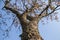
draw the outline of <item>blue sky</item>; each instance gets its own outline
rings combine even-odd
[[[3,24],[1,24],[0,25],[0,40],[4,40],[2,39],[7,40],[21,40],[19,36],[19,34],[23,33],[22,32],[21,25],[18,25],[18,27],[15,27],[14,24],[9,28],[10,24],[11,25],[14,18],[15,17],[17,16],[15,16],[13,17],[14,14],[8,14],[8,16],[5,10],[1,10],[1,9],[3,6],[4,5],[2,1],[0,1],[0,15],[1,13],[3,18],[0,18],[0,23],[1,23]],[[60,17],[58,23],[56,20],[50,21],[51,20],[45,20],[45,18],[42,19],[45,21],[45,22],[44,26],[41,22],[42,21],[39,22],[38,27],[39,31],[41,35],[44,39],[45,40],[60,40]],[[9,32],[5,32],[6,29],[9,29],[10,31]],[[4,24],[3,23],[2,20],[6,22],[7,25]],[[59,18],[60,16],[60,14],[58,14]],[[46,23],[46,21],[48,21],[48,23]],[[59,13],[60,11],[60,10],[58,11]],[[3,35],[4,33],[4,37]],[[8,33],[8,37],[7,35]],[[9,18],[10,18],[10,19],[9,20]],[[12,29],[10,29],[10,28],[11,28]],[[19,30],[19,28],[20,28],[20,29]],[[7,36],[7,37],[6,38],[6,36]]]

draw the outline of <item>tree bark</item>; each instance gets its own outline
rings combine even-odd
[[[50,7],[51,8],[51,0],[48,0],[49,1],[49,4],[45,7],[45,9],[43,9],[43,11],[38,15],[35,17],[29,16],[28,14],[34,10],[35,7],[37,6],[34,6],[35,4],[31,8],[26,10],[23,14],[20,14],[20,12],[16,8],[13,7],[10,7],[11,5],[10,5],[10,1],[8,0],[5,1],[5,6],[3,8],[6,8],[8,10],[12,11],[14,14],[16,14],[17,18],[19,19],[22,27],[22,34],[20,35],[21,36],[21,40],[43,40],[43,38],[41,37],[41,35],[39,34],[39,31],[38,31],[38,21],[41,20],[41,18],[48,16],[53,13],[54,11],[56,11],[56,10],[60,5],[57,5],[57,7],[54,8],[52,12],[49,13],[42,13]],[[37,4],[36,4],[37,5]],[[10,5],[10,6],[9,5]],[[47,11],[46,11],[47,12]]]
[[[43,40],[39,33],[38,28],[38,17],[31,17],[27,15],[28,14],[24,12],[24,13],[20,15],[18,11],[12,8],[8,8],[10,7],[8,6],[9,7],[5,6],[6,9],[12,11],[15,15],[16,13],[16,15],[20,22],[22,27],[22,34],[19,36],[21,36],[21,40]]]
[[[22,16],[20,21],[22,28],[22,34],[20,35],[21,39],[22,40],[43,40],[39,33],[38,28],[38,21],[35,19],[31,21],[27,22],[26,21],[22,19]]]

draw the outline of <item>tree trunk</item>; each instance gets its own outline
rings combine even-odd
[[[22,30],[22,34],[19,36],[21,36],[21,40],[43,40],[39,33],[38,28],[38,22],[35,20],[33,20],[29,22],[27,22],[22,19],[19,21],[21,22]]]

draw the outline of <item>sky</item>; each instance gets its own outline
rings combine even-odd
[[[11,13],[7,14],[5,10],[1,10],[2,7],[3,7],[4,4],[3,3],[2,1],[0,1],[0,17],[2,13],[2,18],[0,18],[0,22],[1,24],[0,24],[0,40],[21,40],[21,38],[19,36],[22,33],[21,25],[18,25],[18,27],[14,27],[17,26],[17,25],[15,25],[14,24],[12,26],[10,26],[12,24],[13,20],[16,16],[14,14],[11,14]],[[39,24],[38,24],[38,29],[39,29],[40,34],[43,37],[44,40],[60,40],[60,18],[59,18],[59,20],[57,21],[56,20],[51,21],[51,20],[47,20],[45,18],[42,19],[44,20],[45,24],[42,24],[40,20]],[[8,29],[9,30],[9,32],[6,32],[5,30]],[[58,14],[58,17],[60,17],[60,14]],[[5,21],[7,25],[4,24]],[[60,10],[57,11],[60,13]],[[48,23],[45,22],[48,21]],[[4,21],[4,22],[1,21]],[[13,17],[14,16],[14,17]],[[17,19],[17,18],[16,18]],[[18,21],[18,20],[17,20]],[[7,35],[8,34],[8,35]]]

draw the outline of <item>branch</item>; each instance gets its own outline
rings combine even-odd
[[[51,6],[51,0],[48,0],[49,3],[46,7],[39,15],[39,16],[46,10]]]
[[[35,4],[35,5],[31,7],[31,9],[29,9],[24,12],[25,17],[25,19],[27,14],[28,16],[28,13],[32,11],[34,8],[35,7],[37,6],[34,6],[37,4]],[[48,10],[48,9],[51,4],[51,0],[49,0],[49,3],[46,7],[38,16],[39,17],[40,17],[42,13],[46,10]],[[26,17],[30,20],[33,18],[30,18]],[[38,17],[38,19],[39,19],[39,18]]]
[[[38,19],[39,19],[46,14],[47,14],[47,11],[48,9],[51,5],[51,0],[48,0],[48,4],[44,10],[38,15]],[[43,13],[46,9],[46,13],[45,14]]]
[[[14,9],[12,6],[12,8],[8,6],[4,6],[5,9],[9,10],[15,14],[17,14],[15,15],[19,18],[21,16],[17,9]]]
[[[11,11],[12,12],[20,19],[19,17],[21,16],[17,9],[13,7],[11,7],[10,2],[12,0],[6,0],[5,2],[5,6],[2,8],[4,8]]]
[[[49,8],[50,5],[47,5],[45,9],[38,15],[41,16],[41,15],[45,10]]]
[[[33,6],[29,9],[28,8],[24,11],[23,16],[24,18],[30,20],[30,21],[35,18],[33,17],[28,15],[29,13],[34,11],[34,7],[35,8],[39,6],[36,6],[36,3],[32,3],[35,5],[31,5]]]
[[[26,20],[26,19],[30,20],[34,18],[32,16],[28,16],[28,13],[32,11],[35,6],[33,6],[29,9],[26,9],[22,15],[20,14],[16,8],[12,7],[9,6],[12,6],[8,4],[10,4],[10,1],[6,0],[5,2],[5,6],[3,7],[8,10],[9,10],[15,14],[19,19],[20,21],[20,17],[23,17],[23,20],[27,21]],[[28,17],[28,18],[27,19],[27,17]]]
[[[51,12],[48,14],[47,15],[47,16],[51,14],[56,11],[56,10],[60,5],[56,6],[58,7],[54,7],[56,8]]]
[[[58,7],[55,7],[53,11],[48,14],[44,13],[46,14],[41,14],[40,17],[41,18],[48,16],[51,14],[56,11],[56,10],[60,5],[56,6]]]
[[[29,10],[28,8],[22,13],[24,14],[22,14],[24,18],[27,18],[28,14],[33,10],[34,6],[32,6]]]

